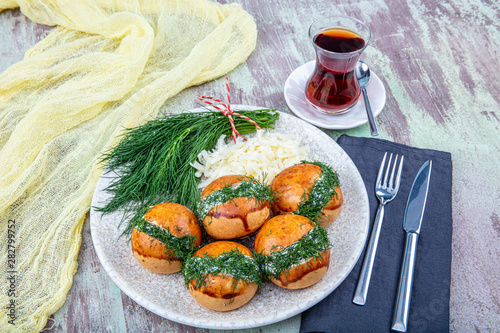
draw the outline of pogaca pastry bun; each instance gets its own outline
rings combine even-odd
[[[205,246],[198,250],[190,259],[186,260],[182,272],[184,276],[186,285],[194,299],[202,305],[212,310],[221,311],[229,311],[241,307],[252,299],[258,288],[261,283],[261,272],[258,264],[253,256],[252,252],[245,246],[235,242],[229,241],[216,241]]]
[[[256,231],[271,215],[270,202],[273,198],[272,193],[269,187],[249,177],[238,175],[228,175],[216,179],[203,190],[197,211],[198,216],[207,234],[216,239],[231,239],[244,237]]]
[[[330,257],[330,244],[328,236],[324,228],[302,216],[289,214],[276,216],[267,221],[258,232],[255,239],[255,248],[256,256],[266,277],[270,279],[274,284],[287,289],[299,289],[308,287],[318,282],[326,273],[329,267]]]
[[[295,214],[305,216],[314,221],[319,222],[322,227],[327,227],[338,217],[341,211],[343,203],[343,197],[338,176],[328,165],[320,162],[304,162],[287,168],[283,170],[275,176],[271,183],[271,188],[276,194],[275,199],[272,205],[272,209],[275,214]]]
[[[196,216],[191,210],[184,206],[176,203],[160,203],[147,211],[141,221],[136,221],[131,236],[131,245],[134,256],[142,266],[154,272],[168,274],[178,272],[181,270],[182,261],[190,257],[192,253],[198,249],[202,241],[202,231]]]

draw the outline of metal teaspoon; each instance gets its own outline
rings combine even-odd
[[[365,87],[368,83],[370,79],[370,70],[368,65],[362,61],[358,61],[356,65],[355,72],[359,83],[363,93],[366,109],[367,114],[369,122],[371,133],[372,136],[376,136],[379,134],[371,108],[368,97]]]

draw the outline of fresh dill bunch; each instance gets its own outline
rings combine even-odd
[[[255,257],[251,257],[244,254],[236,248],[222,253],[216,257],[210,255],[198,256],[194,256],[185,261],[181,272],[185,280],[186,288],[193,279],[197,288],[204,286],[208,275],[213,275],[224,274],[230,276],[234,279],[233,286],[234,288],[239,280],[243,280],[247,283],[254,283],[261,287],[262,283],[262,275],[260,267]]]
[[[321,217],[321,212],[323,209],[331,199],[333,197],[337,195],[336,188],[338,185],[340,188],[340,183],[338,175],[332,168],[324,163],[317,161],[301,161],[301,164],[311,164],[319,166],[322,172],[321,176],[316,180],[307,197],[307,200],[305,193],[298,205],[298,209],[292,213],[304,216],[315,222]]]
[[[311,258],[320,258],[322,253],[328,250],[331,246],[327,231],[318,224],[315,224],[315,227],[297,241],[285,248],[278,246],[272,249],[271,254],[266,254],[255,252],[254,255],[258,262],[265,278],[269,278],[272,276],[277,277],[295,265],[298,265]]]
[[[123,210],[123,220],[136,220],[142,217],[142,211],[144,207],[151,207],[162,202],[175,202],[183,205],[193,210],[200,195],[198,187],[199,180],[195,175],[196,170],[190,165],[202,150],[209,150],[213,148],[221,135],[231,135],[232,131],[229,119],[220,112],[204,111],[206,112],[189,112],[161,117],[134,128],[126,129],[120,142],[102,156],[101,162],[107,164],[107,169],[118,175],[105,190],[111,194],[111,199],[102,207],[96,207],[100,212],[107,213]],[[237,112],[252,119],[262,128],[273,128],[273,124],[279,117],[279,113],[270,109],[248,111]],[[241,134],[254,132],[256,128],[252,123],[240,117],[233,117],[236,128]],[[124,232],[129,234],[132,230],[130,224]]]
[[[248,179],[236,184],[228,184],[217,190],[212,192],[198,202],[196,209],[196,214],[201,224],[201,222],[213,207],[241,197],[247,197],[250,199],[254,199],[260,204],[266,201],[272,204],[275,195],[270,186],[249,176],[243,176],[243,178]]]

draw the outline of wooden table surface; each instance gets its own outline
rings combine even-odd
[[[500,332],[500,190],[500,81],[497,74],[500,69],[500,2],[485,0],[411,0],[407,1],[385,0],[356,1],[306,0],[235,0],[253,15],[257,23],[259,35],[257,47],[246,63],[229,74],[233,86],[232,103],[266,106],[291,113],[283,97],[284,81],[295,68],[314,58],[314,53],[307,36],[307,29],[311,22],[326,15],[340,14],[358,17],[372,29],[373,41],[362,57],[383,81],[387,92],[387,103],[377,119],[381,138],[422,148],[428,148],[452,152],[453,165],[453,249],[450,312],[450,330],[454,332]],[[63,307],[47,322],[48,332],[206,332],[206,330],[185,326],[161,318],[138,305],[119,290],[104,270],[95,254],[87,219],[84,230],[78,270],[72,288]],[[47,34],[51,28],[32,23],[16,9],[0,13],[0,72],[23,58],[24,52]],[[197,87],[188,89],[167,101],[165,109],[184,110],[199,106],[196,98],[201,94],[220,96],[223,86],[223,78]],[[300,315],[283,322],[244,332],[298,332],[300,324]],[[324,131],[335,139],[340,135],[370,136],[368,124],[357,128],[339,131],[329,130]]]

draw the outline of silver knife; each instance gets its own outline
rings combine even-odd
[[[422,166],[416,176],[410,193],[408,199],[404,218],[403,227],[406,232],[406,242],[399,283],[391,329],[397,331],[406,332],[408,324],[409,311],[415,264],[417,244],[426,203],[432,166],[432,161],[428,160]]]

